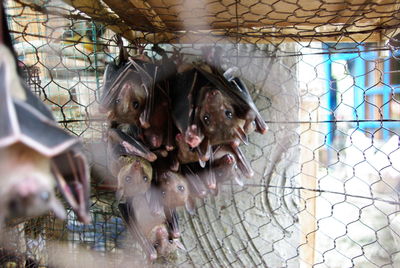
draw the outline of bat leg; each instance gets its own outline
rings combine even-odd
[[[109,141],[113,144],[121,144],[127,154],[129,154],[142,157],[146,159],[151,162],[155,161],[158,157],[153,153],[145,146],[140,142],[131,136],[125,133],[118,129],[109,129]]]

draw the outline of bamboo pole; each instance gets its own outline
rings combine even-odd
[[[300,267],[305,268],[312,267],[314,263],[315,259],[316,229],[317,231],[316,220],[316,196],[315,192],[305,190],[301,190],[300,195],[301,198],[299,219],[300,229],[300,245],[299,249],[300,259]],[[310,189],[316,189],[317,183],[318,159],[318,155],[315,150],[318,146],[318,136],[314,125],[310,124],[302,124],[301,127],[300,143],[301,149],[300,157],[301,165],[301,186]],[[315,110],[318,105],[315,101],[304,101],[301,103],[300,114],[301,121],[312,121],[317,120],[317,113]]]

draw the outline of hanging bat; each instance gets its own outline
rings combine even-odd
[[[140,194],[145,194],[149,189],[151,185],[152,175],[152,168],[149,162],[144,159],[139,157],[125,156],[121,156],[118,160],[120,167],[119,171],[117,175],[118,181],[118,186],[116,194],[117,201],[119,202],[123,199],[128,199]]]
[[[24,148],[32,150],[36,152],[47,159],[53,173],[53,167],[60,165],[64,168],[65,164],[56,160],[71,155],[75,155],[78,151],[79,141],[76,137],[72,137],[63,130],[57,126],[51,113],[47,108],[22,82],[19,76],[12,51],[12,47],[6,47],[0,41],[0,52],[2,56],[0,61],[0,151],[19,148],[13,145],[20,145]],[[89,191],[87,186],[89,182],[88,169],[85,158],[82,154],[78,158],[74,157],[66,166],[70,169],[66,169],[61,173],[52,175],[57,177],[58,186],[63,193],[67,200],[83,222],[88,222],[89,218],[88,213]],[[79,182],[82,186],[72,190],[72,182]],[[4,40],[10,39],[8,31],[4,31]],[[39,183],[39,179],[34,179],[31,183],[35,180]],[[43,175],[48,175],[46,170]],[[70,194],[77,191],[76,195]],[[69,172],[74,176],[68,176]],[[31,161],[27,157],[26,161]],[[74,202],[75,206],[70,203]]]
[[[145,128],[149,127],[149,116],[153,103],[154,80],[152,77],[156,71],[156,67],[154,65],[130,58],[126,50],[123,46],[122,38],[117,35],[117,44],[120,50],[119,60],[119,64],[109,63],[107,66],[104,75],[104,79],[103,94],[101,102],[101,112],[107,112],[108,121],[120,124],[131,124]]]
[[[161,193],[160,198],[160,203],[162,204],[167,221],[171,229],[173,237],[179,237],[180,235],[177,212],[176,213],[176,208],[184,206],[190,214],[194,214],[195,210],[195,200],[191,194],[188,183],[184,177],[180,173],[167,170],[159,173],[158,178],[157,185],[159,188]]]
[[[223,52],[221,47],[217,47],[213,48],[209,47],[203,47],[203,56],[207,62],[205,63],[196,64],[196,69],[204,75],[215,86],[226,93],[231,98],[233,103],[237,106],[237,112],[239,117],[245,121],[244,128],[244,132],[248,134],[250,126],[255,122],[257,132],[264,134],[267,132],[268,128],[265,122],[259,112],[249,92],[245,83],[237,77],[238,67],[232,67],[223,72],[221,66]]]
[[[178,248],[185,249],[178,239],[172,239],[170,236],[169,231],[166,225],[166,219],[164,213],[160,211],[160,213],[151,213],[151,209],[145,195],[139,195],[134,197],[126,203],[119,203],[119,209],[123,219],[128,227],[128,229],[136,240],[137,240],[144,250],[150,261],[152,261],[160,257],[165,257],[174,252]]]

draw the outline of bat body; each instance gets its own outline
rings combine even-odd
[[[3,35],[0,41],[0,94],[0,154],[2,154],[2,173],[6,174],[2,178],[4,202],[2,212],[11,216],[37,216],[48,210],[53,210],[58,217],[65,217],[54,196],[54,188],[56,181],[60,190],[81,221],[85,223],[89,221],[88,211],[89,205],[89,181],[88,168],[85,157],[80,151],[78,139],[69,135],[65,131],[58,127],[51,113],[47,108],[22,82],[19,76],[11,42],[2,43],[1,40],[11,40],[5,19],[4,9],[2,16]],[[8,201],[16,207],[14,215],[7,213]],[[26,169],[24,173],[20,173],[20,167]],[[9,160],[6,154],[14,155]]]
[[[119,171],[117,175],[118,181],[118,186],[116,194],[118,202],[119,201],[124,198],[125,200],[133,197],[140,194],[145,194],[149,189],[151,185],[152,175],[152,168],[149,162],[144,159],[139,157],[125,156],[121,156],[118,162],[120,166]]]
[[[130,200],[125,204],[119,204],[119,208],[121,212],[122,216],[128,227],[128,229],[134,237],[141,245],[149,259],[152,261],[160,257],[165,257],[174,252],[175,252],[178,247],[182,247],[180,242],[175,239],[171,239],[166,223],[166,219],[163,212],[157,213],[151,213],[151,209],[146,197],[143,195],[137,195]]]

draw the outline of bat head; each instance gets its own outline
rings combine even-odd
[[[188,202],[190,192],[189,191],[188,183],[184,177],[178,173],[170,171],[166,171],[163,175],[161,179],[160,187],[162,195],[162,201],[165,207],[172,208],[183,206],[186,206]]]
[[[231,100],[224,95],[221,91],[215,88],[209,88],[207,92],[206,92],[199,111],[199,116],[205,137],[208,137],[212,145],[224,143],[232,141],[237,137],[236,130],[239,126],[240,122]]]
[[[150,188],[151,184],[152,176],[152,168],[149,162],[143,158],[132,156],[124,157],[125,161],[125,165],[121,168],[118,174],[118,182],[117,199],[121,199],[123,197],[132,197],[138,194],[142,194],[146,192]]]
[[[163,225],[159,225],[153,228],[151,237],[151,241],[150,241],[157,252],[157,257],[167,257],[172,253],[173,253],[179,248],[183,250],[185,250],[185,249],[181,242],[177,239],[171,239],[169,235],[167,227],[166,227],[164,223]]]
[[[6,206],[9,212],[9,216],[13,218],[24,217],[32,217],[39,216],[46,213],[48,211],[54,212],[56,216],[62,219],[66,218],[65,212],[61,203],[55,196],[53,188],[47,187],[47,183],[43,183],[42,179],[39,174],[30,174],[24,176],[18,183],[14,184],[13,189],[10,191]]]
[[[55,181],[50,169],[50,159],[23,145],[18,144],[9,147],[5,149],[1,149],[0,156],[0,189],[1,194],[0,203],[1,213],[7,217],[15,218],[24,217],[33,217],[42,215],[52,210],[58,218],[64,219],[66,216],[63,206],[56,197],[54,191],[55,185]]]
[[[134,75],[122,82],[119,86],[121,87],[119,93],[113,101],[109,115],[109,118],[114,121],[121,123],[135,124],[136,126],[139,122],[139,118],[144,109],[146,100],[146,93],[145,89],[141,85],[141,80],[138,75]]]

